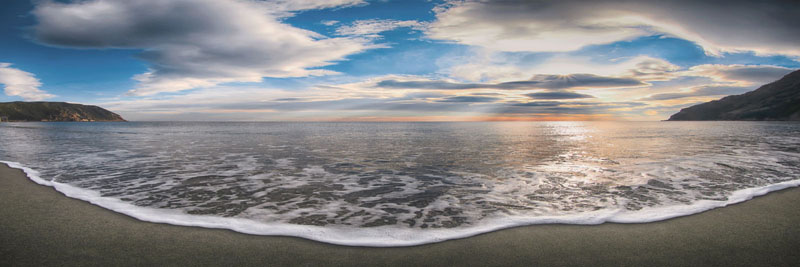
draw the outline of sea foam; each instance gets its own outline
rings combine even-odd
[[[82,200],[118,213],[127,215],[143,221],[183,226],[223,229],[227,229],[246,234],[277,236],[293,236],[337,245],[380,247],[411,246],[462,238],[513,227],[541,224],[564,224],[593,225],[605,223],[646,223],[690,215],[742,202],[775,191],[800,186],[800,180],[792,180],[764,186],[733,191],[725,201],[701,200],[685,205],[649,207],[638,210],[614,209],[594,211],[568,215],[531,217],[525,216],[501,216],[481,221],[474,226],[448,229],[406,229],[393,226],[387,226],[367,228],[351,228],[332,226],[319,226],[282,223],[268,223],[247,219],[185,214],[172,210],[137,206],[121,200],[110,197],[104,197],[98,192],[44,179],[40,176],[39,172],[18,162],[0,161],[12,168],[22,170],[30,180],[38,184],[51,187],[68,197]]]

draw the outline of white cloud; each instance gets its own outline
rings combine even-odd
[[[430,38],[478,46],[501,51],[527,51],[544,52],[573,51],[588,45],[605,44],[655,34],[666,34],[692,41],[703,47],[710,54],[718,54],[722,52],[751,51],[761,54],[781,54],[800,56],[800,31],[798,27],[800,23],[800,4],[795,1],[748,1],[744,0],[718,1],[654,1],[595,0],[591,1],[540,1],[520,0],[516,1],[452,1],[436,9],[437,18],[430,26],[427,33]]]
[[[732,86],[710,85],[712,86],[701,86],[692,88],[688,88],[688,90],[684,91],[669,93],[663,93],[651,95],[640,100],[651,101],[671,100],[683,98],[711,96],[723,96],[737,94],[741,94],[752,90],[752,88]]]
[[[454,78],[470,81],[477,81],[500,82],[515,80],[526,79],[535,74],[547,74],[568,75],[578,73],[584,73],[604,76],[631,77],[647,81],[667,80],[674,77],[674,72],[679,70],[679,67],[664,60],[645,56],[640,56],[629,58],[621,58],[611,62],[601,63],[591,60],[591,58],[559,55],[540,60],[534,63],[519,64],[519,60],[512,56],[496,54],[468,58],[465,62],[455,63],[451,62],[452,66],[445,68],[442,72]]]
[[[474,1],[458,1],[437,9],[437,19],[430,26],[427,33],[433,39],[449,40],[464,44],[475,45],[502,51],[542,51],[551,52],[576,50],[586,45],[624,40],[647,34],[646,30],[632,25],[622,24],[622,20],[612,25],[609,21],[599,22],[578,12],[577,8],[586,9],[579,6],[563,5],[538,1],[506,1],[502,2]]]
[[[738,64],[730,65],[705,64],[691,67],[687,71],[682,73],[682,75],[691,76],[698,76],[707,77],[719,82],[726,82],[739,83],[745,85],[759,85],[775,81],[794,70],[780,66],[764,65],[742,65]]]
[[[320,3],[313,1],[282,1],[260,2],[237,0],[145,0],[137,1],[115,0],[90,0],[71,3],[45,2],[38,4],[33,12],[39,23],[34,27],[36,40],[50,45],[81,48],[109,48],[138,49],[144,51],[138,56],[150,63],[150,70],[135,77],[140,84],[129,93],[136,95],[149,95],[164,92],[172,92],[233,82],[258,82],[264,77],[297,77],[331,74],[335,72],[316,69],[370,48],[371,44],[363,38],[330,38],[280,22],[266,7],[285,4],[284,9],[288,11],[323,8],[362,3],[362,1],[343,1]]]
[[[339,23],[339,21],[335,20],[323,20],[322,19],[321,24],[328,26],[332,26],[335,25]]]
[[[290,16],[292,12],[336,8],[341,8],[365,5],[369,3],[363,0],[327,0],[323,1],[315,0],[267,0],[259,3],[267,7],[268,10],[275,14],[285,16]]]
[[[359,36],[373,38],[379,38],[378,33],[394,30],[394,29],[408,27],[417,30],[422,30],[425,24],[414,20],[390,20],[371,19],[369,20],[358,20],[349,25],[345,25],[337,28],[336,32],[338,35],[351,36]]]
[[[3,84],[5,88],[4,91],[7,96],[19,96],[25,100],[34,101],[44,100],[45,99],[54,97],[54,95],[46,93],[46,92],[39,89],[41,82],[31,73],[14,68],[12,68],[10,63],[4,63],[0,62],[0,84]]]

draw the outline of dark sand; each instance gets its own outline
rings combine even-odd
[[[431,266],[454,265],[583,265],[587,266],[608,265],[647,266],[651,265],[800,266],[800,189],[794,188],[772,193],[744,203],[699,214],[660,222],[643,224],[606,224],[595,226],[557,225],[541,225],[513,228],[469,238],[413,247],[389,248],[369,248],[338,246],[297,238],[246,235],[226,230],[195,228],[143,222],[78,200],[68,198],[51,188],[34,184],[20,171],[0,165],[0,266],[33,265],[173,265],[194,266],[199,265],[230,266],[253,265],[427,265]]]

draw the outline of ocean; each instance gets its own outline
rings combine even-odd
[[[50,186],[65,194],[145,221],[212,228],[223,228],[250,234],[295,236],[334,244],[368,246],[405,246],[437,242],[522,225],[554,223],[572,224],[643,223],[684,216],[735,203],[776,190],[800,185],[800,122],[388,122],[362,123],[336,122],[158,122],[98,123],[50,123],[0,123],[0,162],[23,169],[34,182]]]

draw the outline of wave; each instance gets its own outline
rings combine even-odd
[[[700,200],[687,205],[679,205],[655,207],[648,207],[634,211],[622,209],[608,209],[568,215],[550,216],[503,216],[481,221],[471,227],[443,229],[412,229],[389,226],[366,228],[348,228],[333,226],[316,226],[285,223],[270,223],[240,218],[230,218],[214,216],[185,214],[175,210],[140,207],[114,198],[101,196],[98,192],[44,179],[40,176],[39,172],[20,163],[9,161],[0,161],[12,168],[22,170],[30,180],[38,184],[51,187],[68,197],[82,200],[118,213],[124,214],[143,221],[176,225],[220,229],[227,229],[246,234],[277,236],[293,236],[333,244],[351,246],[386,247],[411,246],[462,238],[513,227],[541,224],[566,224],[593,225],[605,223],[646,223],[690,215],[733,204],[740,203],[771,192],[787,188],[800,186],[800,179],[787,181],[764,186],[733,191],[726,201]]]

